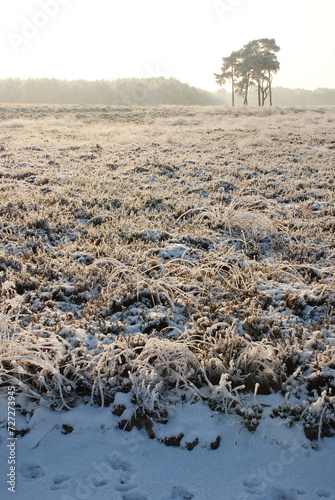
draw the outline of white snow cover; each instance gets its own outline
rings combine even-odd
[[[185,433],[179,447],[167,446],[156,439],[150,439],[144,430],[123,431],[117,428],[118,418],[111,413],[111,408],[98,408],[83,404],[69,411],[53,412],[41,407],[35,411],[28,424],[30,431],[22,437],[18,436],[16,442],[17,464],[15,493],[8,491],[5,481],[9,468],[7,463],[8,447],[7,430],[2,428],[0,445],[1,453],[1,499],[32,500],[167,500],[179,499],[210,500],[311,500],[335,498],[335,439],[325,437],[321,443],[310,443],[299,426],[288,428],[282,420],[263,417],[255,433],[248,432],[235,418],[210,411],[208,407],[199,402],[175,407],[167,424],[156,424],[156,433],[159,438]],[[200,442],[190,451],[184,447],[185,443],[193,441],[197,437]],[[209,447],[218,435],[221,439],[220,446],[214,450]],[[1,415],[6,412],[5,400],[1,400]],[[119,395],[118,403],[128,404],[126,393],[122,402]]]

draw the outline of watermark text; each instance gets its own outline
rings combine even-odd
[[[8,467],[7,480],[6,482],[8,491],[15,493],[16,491],[16,393],[16,389],[13,385],[7,388],[7,426],[9,437],[7,437],[7,461]]]
[[[9,32],[7,37],[14,51],[17,53],[41,32],[39,31],[46,27],[52,18],[55,18],[58,14],[63,6],[68,4],[73,0],[40,0],[39,3],[40,10],[37,10],[31,17],[21,17],[21,26],[19,32]]]

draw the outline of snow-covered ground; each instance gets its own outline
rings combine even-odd
[[[131,108],[100,106],[39,106],[9,105],[0,107],[0,290],[0,498],[77,500],[304,500],[335,499],[335,277],[334,108],[244,109],[175,107]]]
[[[201,403],[175,407],[168,425],[160,424],[159,437],[185,435],[180,446],[167,446],[156,439],[150,439],[144,430],[121,431],[117,428],[118,418],[112,414],[110,408],[94,408],[88,405],[81,405],[70,411],[54,412],[41,408],[35,412],[29,423],[30,431],[23,437],[18,437],[16,443],[17,459],[16,494],[9,492],[5,485],[5,476],[8,469],[5,431],[1,434],[1,499],[38,500],[170,500],[179,499],[210,500],[314,500],[335,498],[335,439],[325,437],[321,443],[310,444],[300,427],[289,428],[276,419],[263,418],[255,433],[249,433],[236,419],[212,412]],[[192,443],[196,437],[200,442],[190,451],[185,446],[185,442]],[[213,450],[210,444],[216,441],[218,435],[221,439],[219,447]]]

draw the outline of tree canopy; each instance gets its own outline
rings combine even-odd
[[[232,105],[234,106],[235,101],[234,97],[236,93],[243,97],[243,103],[247,106],[249,91],[253,88],[257,87],[258,99],[258,105],[263,106],[268,96],[272,106],[272,82],[273,74],[277,73],[280,66],[276,54],[281,49],[277,45],[274,39],[262,38],[264,39],[252,40],[238,51],[233,51],[230,56],[222,58],[223,62],[220,74],[214,74],[217,83],[222,86],[231,80],[232,92]]]

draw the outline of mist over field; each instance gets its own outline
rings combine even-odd
[[[231,105],[231,93],[224,89],[211,92],[181,82],[175,78],[152,77],[150,78],[122,78],[110,81],[106,80],[89,81],[85,80],[60,80],[55,78],[25,79],[12,78],[0,79],[0,102],[5,103],[87,104],[123,105],[125,106],[138,105],[152,106],[159,105]],[[302,89],[291,89],[280,87],[273,87],[273,104],[279,106],[335,105],[335,89],[321,88],[313,91]],[[257,106],[257,92],[254,88],[250,93],[249,101],[251,106]],[[243,106],[243,97],[236,95],[235,100],[238,106]]]

